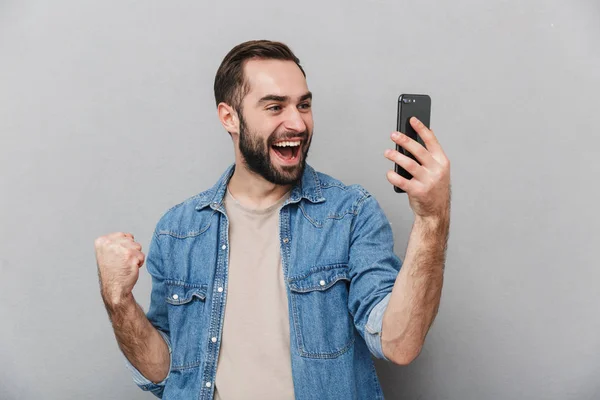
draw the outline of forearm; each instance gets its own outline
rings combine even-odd
[[[428,331],[437,313],[441,295],[446,251],[450,219],[446,217],[426,220],[417,217],[410,235],[407,251],[403,265],[396,279],[389,302],[383,317],[382,336],[382,347],[387,358],[399,364],[408,364],[419,354]]]
[[[165,379],[168,374],[170,365],[170,356],[167,344],[155,327],[150,323],[141,307],[136,302],[132,295],[131,295],[118,304],[106,305],[119,347],[129,361],[144,377],[153,382],[158,383]]]

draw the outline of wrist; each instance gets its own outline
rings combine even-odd
[[[449,224],[449,217],[440,215],[428,216],[423,216],[415,215],[415,225],[420,226],[427,228],[436,230],[441,228]]]
[[[434,245],[441,243],[447,243],[449,232],[450,221],[448,217],[416,217],[413,226],[413,232],[419,239],[421,241]]]
[[[110,316],[112,317],[117,314],[127,313],[136,307],[136,303],[133,295],[130,291],[129,293],[103,293],[103,300],[106,308]]]

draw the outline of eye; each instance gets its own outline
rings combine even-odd
[[[299,109],[303,109],[306,110],[311,108],[311,104],[309,103],[303,103],[298,106]]]
[[[267,110],[271,112],[277,112],[281,110],[281,106],[277,105],[274,105],[267,108]]]

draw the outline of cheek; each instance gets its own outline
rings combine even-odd
[[[266,145],[268,144],[268,140],[272,135],[275,129],[270,126],[266,125],[256,125],[252,127],[247,127],[246,132],[251,138],[252,141]]]
[[[252,125],[248,127],[250,131],[254,133],[257,136],[265,140],[267,140],[273,133],[277,131],[281,123],[274,119],[261,119],[255,121]]]
[[[308,113],[303,119],[304,123],[306,126],[308,131],[311,132],[312,132],[314,124],[313,121],[312,113]]]

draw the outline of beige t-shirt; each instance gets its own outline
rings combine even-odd
[[[215,384],[215,400],[281,400],[294,399],[294,392],[291,367],[288,302],[281,261],[279,238],[279,210],[289,195],[289,192],[275,204],[265,209],[251,210],[243,206],[227,191],[225,198],[225,206],[229,222],[229,263],[226,302],[221,345]]]

